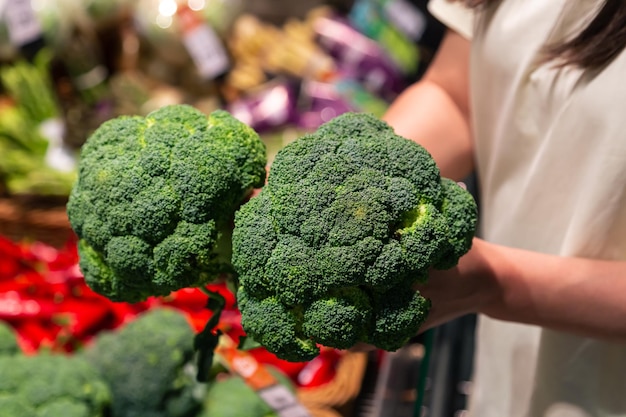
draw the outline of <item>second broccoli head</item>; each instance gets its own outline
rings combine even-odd
[[[162,307],[148,310],[138,315],[136,319],[115,330],[100,333],[90,345],[81,353],[81,357],[91,364],[110,388],[112,397],[111,409],[113,417],[189,417],[197,414],[202,398],[198,396],[202,388],[196,381],[192,364],[194,352],[193,345],[193,331],[184,313],[174,309]]]
[[[236,215],[233,237],[233,264],[239,276],[238,302],[242,313],[242,324],[247,333],[279,357],[293,361],[309,360],[319,353],[318,344],[343,349],[364,341],[386,350],[396,350],[416,334],[427,315],[431,303],[412,288],[414,284],[426,280],[429,268],[450,269],[470,248],[477,221],[477,207],[472,196],[455,182],[442,177],[431,155],[419,145],[395,134],[390,126],[370,114],[346,113],[323,125],[314,133],[301,137],[279,151],[271,168],[268,182],[259,195],[243,205]]]
[[[201,285],[230,268],[230,234],[233,214],[252,189],[264,185],[266,160],[265,147],[256,132],[224,111],[219,110],[207,115],[188,105],[172,105],[160,109],[146,116],[124,116],[104,122],[87,140],[81,151],[78,179],[73,188],[67,207],[68,216],[73,229],[79,237],[80,265],[89,287],[115,301],[140,301],[152,295],[164,295],[181,288]]]

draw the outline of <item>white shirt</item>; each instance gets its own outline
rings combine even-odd
[[[622,53],[599,73],[570,68],[558,69],[541,61],[541,47],[577,33],[594,15],[603,2],[598,0],[502,0],[471,12],[459,5],[442,0],[431,0],[429,7],[432,13],[451,28],[472,39],[471,70],[470,78],[472,119],[476,163],[481,195],[481,236],[494,243],[557,255],[626,260],[626,53]],[[532,326],[501,322],[480,316],[473,393],[470,400],[470,414],[474,417],[547,417],[626,416],[626,346],[551,331]]]

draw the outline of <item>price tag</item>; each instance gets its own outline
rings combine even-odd
[[[295,405],[291,407],[280,411],[279,410],[278,415],[280,417],[311,417],[311,415],[303,406],[299,405]]]
[[[294,405],[294,397],[292,393],[285,387],[280,385],[275,385],[258,392],[261,397],[273,410],[282,410],[293,405]]]
[[[13,45],[19,47],[34,41],[42,36],[42,29],[39,21],[33,10],[30,0],[9,0],[5,5],[4,13],[10,40]]]
[[[424,14],[415,6],[406,0],[388,0],[385,5],[384,10],[387,17],[395,27],[411,39],[415,41],[420,40],[427,26],[427,20]]]
[[[221,40],[213,29],[198,18],[191,9],[183,7],[178,12],[183,32],[183,42],[196,66],[201,76],[206,79],[213,79],[227,71],[230,61]]]
[[[304,407],[297,403],[296,399],[292,392],[288,390],[285,386],[279,385],[275,385],[258,392],[259,396],[274,410],[277,412],[279,417],[310,417],[309,412]]]

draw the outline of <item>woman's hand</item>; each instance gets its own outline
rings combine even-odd
[[[425,297],[431,300],[432,305],[426,321],[420,328],[420,333],[465,314],[489,310],[489,305],[496,304],[498,295],[488,260],[493,246],[479,239],[474,239],[473,246],[471,250],[461,258],[457,266],[448,270],[432,270],[428,282],[414,287]],[[375,346],[364,343],[359,343],[350,349],[351,351],[364,352],[376,350]]]
[[[457,267],[444,271],[433,271],[427,284],[414,287],[433,303],[426,322],[420,330],[421,332],[467,313],[481,313],[496,319],[521,323],[531,324],[584,336],[626,343],[626,262],[552,255],[497,245],[475,238],[472,249],[461,258]]]
[[[457,266],[448,270],[432,270],[428,282],[414,287],[425,297],[431,300],[432,305],[427,319],[420,329],[420,333],[468,313],[481,313],[496,319],[536,325],[561,331],[622,343],[626,342],[626,262],[557,256],[497,245],[475,238],[471,250],[460,259]],[[353,350],[370,350],[372,346],[360,345]]]
[[[427,283],[416,285],[414,288],[431,301],[431,308],[426,321],[421,327],[420,332],[430,329],[465,314],[489,311],[490,305],[497,303],[497,298],[501,297],[488,259],[495,256],[493,246],[475,237],[471,250],[460,259],[457,266],[448,270],[432,270]]]

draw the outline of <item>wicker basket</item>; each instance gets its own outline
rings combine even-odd
[[[22,195],[18,196],[0,198],[0,235],[15,241],[39,241],[55,247],[61,247],[74,237],[66,213],[67,197],[49,197]]]
[[[360,392],[367,364],[367,353],[361,352],[348,352],[344,354],[339,362],[335,378],[331,382],[315,388],[299,389],[297,393],[298,399],[309,411],[313,417],[334,417],[351,416],[354,401]]]

